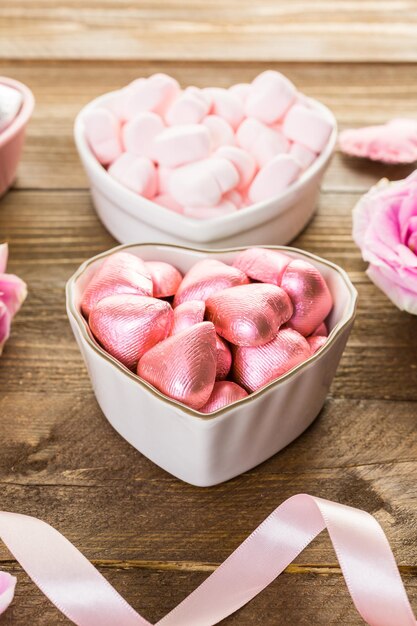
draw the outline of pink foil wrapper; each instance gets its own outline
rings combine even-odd
[[[325,281],[320,272],[311,264],[303,260],[292,260],[283,274],[281,286],[288,294],[294,306],[294,312],[287,326],[296,330],[305,336],[311,335],[314,331],[325,319],[330,312],[333,306],[332,297]]]
[[[173,312],[169,303],[151,297],[143,296],[122,294],[107,297],[99,301],[90,312],[89,325],[93,334],[102,347],[110,354],[130,369],[135,371],[138,361],[144,353],[168,336],[173,322]]]
[[[200,410],[203,413],[209,413],[220,409],[230,404],[248,396],[248,393],[241,387],[235,383],[230,381],[220,381],[215,383],[212,393],[208,401]]]
[[[216,334],[216,349],[217,353],[216,368],[216,380],[224,380],[227,376],[231,368],[232,362],[232,356],[231,351],[227,344],[220,336]]]
[[[284,329],[279,331],[274,340],[262,346],[254,347],[239,346],[234,348],[232,372],[235,381],[250,392],[254,392],[269,383],[275,380],[311,356],[311,349],[305,338],[299,333],[292,329]]]
[[[249,283],[248,277],[238,269],[216,260],[212,259],[205,259],[196,263],[185,275],[182,282],[179,287],[174,299],[174,307],[188,300],[199,300],[206,301],[209,296],[221,290],[226,288]]]
[[[234,259],[233,266],[239,269],[252,279],[264,283],[274,284],[280,286],[283,273],[290,262],[292,258],[279,251],[260,248],[250,248],[239,253]]]
[[[174,320],[171,334],[174,335],[183,330],[198,323],[204,322],[205,304],[203,301],[191,300],[178,305],[174,310]]]
[[[313,335],[311,336],[306,338],[308,343],[309,343],[311,351],[311,354],[315,354],[327,341],[327,337],[322,335]]]
[[[281,325],[289,320],[293,312],[293,307],[290,299],[284,290],[275,285],[260,283],[255,283],[234,287],[220,291],[207,299],[206,304],[206,314],[208,319],[214,323],[217,333],[233,344],[244,346],[259,346],[267,343],[275,337]]]
[[[152,348],[140,359],[137,371],[138,375],[166,395],[194,409],[200,409],[208,400],[215,384],[217,358],[216,343],[216,335],[214,327],[210,322],[202,322],[166,339]]]
[[[179,270],[172,265],[168,263],[156,261],[147,261],[145,264],[150,274],[153,285],[153,296],[157,298],[162,298],[174,296],[183,278]]]
[[[109,296],[119,294],[125,294],[151,296],[153,295],[153,290],[152,279],[144,261],[134,255],[124,252],[117,252],[106,258],[88,285],[83,295],[81,303],[81,309],[84,315],[88,317],[93,306],[102,299]]]

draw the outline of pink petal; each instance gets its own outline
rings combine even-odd
[[[0,274],[0,301],[6,305],[12,317],[16,314],[27,295],[27,287],[24,281],[12,274]]]
[[[3,346],[9,337],[10,333],[11,319],[11,315],[9,311],[4,303],[0,301],[0,355],[2,352]]]
[[[17,580],[15,577],[5,572],[0,572],[0,615],[6,610],[12,601],[14,596],[14,592]]]
[[[379,287],[398,308],[412,314],[417,315],[417,291],[413,291],[391,280],[387,276],[382,268],[370,265],[367,271],[367,274],[377,287]]]
[[[367,158],[388,163],[412,163],[417,160],[417,120],[397,119],[389,122],[383,125],[373,126],[346,130],[339,134],[339,142],[341,150],[347,154],[354,156]]]
[[[4,244],[0,244],[0,274],[5,272],[7,266],[8,254],[8,244],[6,243],[2,243]]]

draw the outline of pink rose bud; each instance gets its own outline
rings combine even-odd
[[[8,255],[8,244],[0,244],[0,355],[4,345],[10,334],[11,323],[14,316],[20,308],[27,295],[27,286],[21,279],[14,275],[5,273]]]

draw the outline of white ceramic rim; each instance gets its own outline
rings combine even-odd
[[[282,206],[275,212],[277,216],[289,209],[285,205],[285,199],[302,188],[313,179],[330,158],[337,141],[337,122],[332,112],[323,103],[311,98],[307,98],[310,104],[321,111],[332,124],[333,130],[325,147],[310,167],[305,170],[298,179],[287,188],[284,193],[261,202],[253,204],[239,211],[216,217],[200,220],[177,213],[143,197],[138,195],[114,179],[99,162],[92,152],[85,137],[83,117],[90,111],[117,94],[122,90],[117,91],[109,92],[96,98],[83,107],[76,117],[74,125],[74,139],[80,156],[88,165],[104,186],[99,190],[105,196],[104,187],[112,187],[114,191],[131,203],[137,203],[133,211],[119,203],[119,209],[138,220],[143,221],[149,225],[155,227],[156,221],[165,224],[167,219],[178,228],[184,227],[191,231],[191,236],[187,236],[188,239],[192,238],[192,233],[207,225],[213,229],[218,227],[220,232],[223,225],[239,220],[243,214],[248,216],[259,211],[268,206],[272,200],[282,202]],[[143,209],[143,205],[147,205],[154,219],[150,220]]]
[[[205,420],[216,418],[224,414],[242,404],[251,402],[293,376],[319,358],[330,349],[347,325],[354,319],[356,311],[357,292],[345,271],[337,265],[311,253],[295,248],[287,246],[257,246],[266,248],[292,252],[308,259],[312,259],[327,266],[340,275],[350,295],[350,299],[344,316],[331,331],[325,344],[312,356],[273,381],[248,396],[208,414],[204,414],[168,397],[127,368],[103,349],[94,339],[85,319],[75,306],[74,301],[74,290],[76,282],[91,264],[116,252],[132,248],[153,246],[173,249],[177,249],[211,255],[238,252],[246,249],[250,246],[213,250],[170,244],[148,242],[144,243],[121,245],[99,254],[84,262],[66,283],[66,290],[67,306],[79,328],[83,340],[102,358],[108,361],[123,373],[160,400],[178,409],[190,416]]]
[[[0,84],[13,88],[20,92],[22,95],[23,99],[21,107],[16,116],[0,135],[0,147],[4,145],[14,138],[24,125],[26,125],[32,114],[35,103],[34,95],[28,86],[14,79],[2,76],[0,76]]]

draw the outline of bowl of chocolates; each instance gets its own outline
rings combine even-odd
[[[249,83],[236,84],[228,88],[188,86],[183,90],[174,78],[162,73],[137,79],[124,88],[97,98],[82,109],[76,118],[74,132],[76,145],[89,180],[93,201],[100,219],[120,243],[155,241],[185,245],[203,244],[210,248],[269,243],[287,244],[304,228],[314,213],[321,181],[332,154],[337,135],[335,118],[327,107],[299,92],[291,81],[277,71],[265,71]]]
[[[28,122],[32,114],[34,106],[34,98],[30,89],[24,84],[12,79],[0,76],[0,196],[4,194],[12,184],[15,178],[23,147],[26,128]]]
[[[165,244],[136,244],[121,246],[95,257],[84,263],[67,283],[67,311],[72,328],[87,367],[99,405],[112,426],[140,452],[174,476],[197,486],[210,486],[231,478],[259,464],[286,446],[309,426],[322,408],[354,320],[357,294],[346,273],[336,265],[306,252],[289,247],[247,248],[213,251],[193,249]]]

